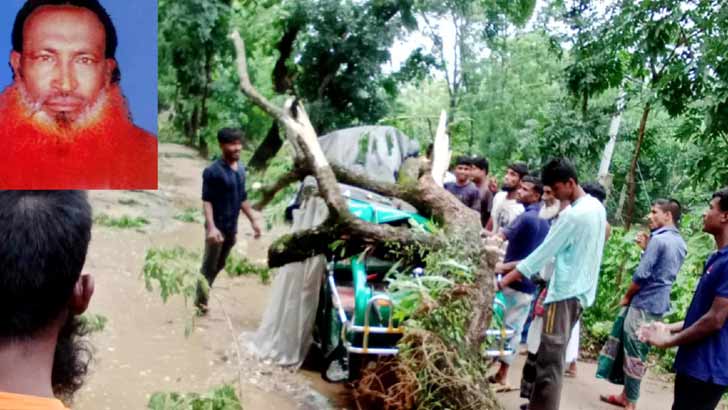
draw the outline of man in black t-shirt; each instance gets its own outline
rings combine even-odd
[[[493,193],[490,189],[489,184],[490,182],[488,177],[489,171],[489,164],[486,158],[479,156],[475,156],[471,162],[471,173],[472,181],[478,189],[480,193],[480,203],[481,223],[483,227],[485,227],[490,217],[493,199]]]
[[[461,157],[458,157],[454,173],[456,178],[455,182],[449,182],[444,184],[444,189],[446,190],[455,196],[464,204],[470,208],[480,212],[480,193],[477,187],[470,181],[471,163],[471,159],[462,155]]]
[[[224,128],[218,132],[218,140],[222,153],[222,157],[206,168],[203,173],[202,197],[205,220],[206,242],[201,272],[211,287],[220,270],[225,266],[226,260],[236,240],[238,217],[241,210],[249,220],[253,229],[255,238],[260,238],[261,231],[255,218],[254,213],[248,201],[245,186],[246,173],[243,164],[239,162],[242,143],[242,132],[236,129]],[[208,293],[199,286],[195,303],[201,314],[207,312]]]

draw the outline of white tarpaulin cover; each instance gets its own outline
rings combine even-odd
[[[299,366],[303,361],[312,342],[312,335],[321,284],[325,271],[325,258],[317,255],[302,262],[287,264],[277,271],[272,287],[270,299],[258,328],[247,347],[262,359],[270,360],[280,365]],[[375,180],[394,183],[396,172],[407,157],[419,153],[419,144],[395,128],[386,126],[364,126],[336,131],[318,138],[323,150],[329,160],[366,175]],[[293,211],[293,231],[311,228],[323,222],[328,214],[328,210],[323,200],[316,196],[316,180],[308,176],[303,183],[300,208]]]

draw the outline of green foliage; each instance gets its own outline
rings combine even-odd
[[[160,106],[170,111],[171,119],[176,131],[184,136],[191,144],[206,148],[208,143],[205,137],[200,135],[200,130],[209,125],[210,97],[214,91],[214,68],[219,59],[232,62],[229,44],[222,40],[226,38],[229,28],[230,7],[228,1],[189,0],[179,1],[161,0],[159,7]]]
[[[248,198],[251,203],[257,203],[262,197],[262,192],[261,187],[273,183],[278,180],[285,174],[289,173],[293,168],[293,150],[289,144],[285,143],[274,158],[270,161],[268,165],[265,169],[257,170],[252,170],[247,176]],[[289,203],[292,197],[296,194],[298,187],[298,183],[293,183],[277,193],[273,200],[262,210],[265,224],[265,229],[270,230],[273,226],[282,224],[284,222],[285,210]]]
[[[411,267],[394,266],[388,275],[388,290],[397,304],[396,317],[401,320],[407,318],[406,326],[430,331],[435,333],[449,345],[462,346],[466,330],[465,326],[472,313],[470,306],[464,300],[453,295],[454,290],[460,286],[472,284],[474,280],[474,265],[477,261],[473,254],[457,241],[453,240],[446,245],[438,249],[422,250],[403,250],[403,252],[416,252],[424,256],[425,276],[417,277],[411,276]]]
[[[224,385],[204,394],[192,393],[188,393],[184,394],[175,392],[165,393],[158,392],[153,394],[148,402],[147,409],[152,410],[242,410],[243,408],[237,396],[234,388],[229,385]]]
[[[238,256],[233,253],[231,253],[226,262],[225,269],[230,277],[253,275],[259,276],[261,283],[268,284],[270,280],[271,273],[270,268],[252,263],[246,258]]]
[[[183,222],[190,223],[198,223],[200,224],[204,222],[204,217],[201,210],[198,208],[187,208],[173,217],[175,219]]]
[[[584,311],[583,322],[587,331],[601,343],[605,342],[611,328],[611,324],[619,310],[619,302],[629,286],[633,274],[639,263],[641,250],[635,243],[636,231],[625,232],[623,228],[617,227],[612,229],[612,233],[605,247],[597,295],[594,305]]]
[[[706,0],[691,2],[676,0],[661,0],[646,2],[619,1],[613,3],[601,12],[594,2],[576,2],[564,16],[575,34],[566,37],[575,44],[572,51],[573,61],[566,69],[567,85],[572,95],[581,100],[585,112],[588,99],[610,89],[623,86],[628,95],[628,104],[645,108],[649,103],[653,108],[647,124],[648,133],[656,124],[659,128],[663,123],[655,109],[680,122],[680,126],[667,133],[659,132],[651,138],[659,145],[677,136],[684,150],[671,157],[679,163],[689,155],[691,159],[682,173],[690,178],[690,185],[714,188],[728,181],[728,165],[715,154],[728,147],[728,122],[724,121],[728,98],[728,70],[723,56],[728,42],[728,7],[726,3]]]
[[[94,333],[103,331],[108,321],[107,317],[100,314],[85,313],[79,317],[83,327],[88,333]]]
[[[394,92],[396,82],[382,74],[382,65],[388,61],[390,56],[387,50],[404,28],[414,28],[413,0],[393,0],[362,2],[330,0],[311,0],[298,3],[293,18],[298,18],[302,28],[296,40],[296,63],[293,69],[297,75],[294,88],[308,103],[308,111],[314,126],[321,134],[351,125],[375,123],[386,114],[388,93]],[[427,63],[427,59],[420,59],[420,63]],[[411,65],[407,70],[410,76],[412,71]]]
[[[126,215],[119,217],[114,217],[102,213],[94,216],[93,220],[95,224],[107,227],[126,229],[131,229],[140,228],[150,223],[145,217],[133,217]]]
[[[186,305],[188,300],[195,297],[198,286],[202,287],[206,293],[209,289],[206,280],[199,272],[199,255],[180,247],[168,249],[151,248],[146,252],[142,274],[147,290],[151,292],[154,288],[153,284],[156,282],[159,288],[162,299],[165,303],[170,296],[179,295],[183,296]]]

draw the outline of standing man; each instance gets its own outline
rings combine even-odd
[[[91,236],[92,212],[85,193],[76,191],[0,191],[0,312],[0,410],[66,410],[61,400],[68,402],[83,383],[91,358],[91,351],[84,336],[87,332],[79,317],[87,308],[94,290],[94,281],[90,275],[82,273]]]
[[[592,305],[594,301],[605,240],[606,222],[606,211],[598,200],[586,194],[579,185],[575,167],[566,159],[554,159],[544,166],[542,173],[543,185],[551,188],[557,199],[570,201],[571,206],[560,213],[559,219],[552,227],[543,243],[496,284],[499,290],[522,278],[530,278],[543,269],[551,258],[555,258],[554,272],[549,283],[547,296],[544,302],[544,324],[536,360],[536,373],[529,405],[529,410],[558,410],[563,377],[565,350],[573,327],[583,309]]]
[[[576,377],[577,373],[577,362],[579,355],[580,331],[580,320],[578,320],[574,326],[571,333],[571,337],[567,346],[565,360],[567,367],[565,375],[569,377]],[[607,194],[606,189],[598,182],[594,181],[592,182],[588,182],[581,185],[585,192],[598,200],[604,205],[606,200]],[[608,221],[606,227],[605,240],[608,241],[611,233],[611,227]]]
[[[494,198],[492,208],[491,217],[485,229],[493,234],[498,234],[501,229],[507,226],[519,215],[524,211],[524,207],[516,199],[516,192],[520,185],[521,178],[528,174],[528,169],[526,165],[522,163],[514,163],[508,166],[502,187],[502,191],[497,193]]]
[[[674,365],[676,374],[673,410],[714,410],[728,387],[728,286],[728,186],[713,194],[709,207],[703,215],[704,223],[703,230],[713,236],[718,250],[708,258],[688,311],[684,322],[665,325],[657,321],[640,329],[640,340],[661,348],[679,346]]]
[[[464,156],[458,157],[455,169],[455,181],[445,183],[444,188],[455,196],[464,204],[470,208],[479,212],[480,212],[480,193],[478,189],[470,180],[471,164],[471,160]]]
[[[539,273],[537,278],[532,278],[534,282],[538,284],[539,290],[533,306],[533,315],[526,341],[527,347],[527,357],[522,372],[520,391],[520,398],[530,399],[533,389],[537,368],[536,363],[537,353],[540,345],[541,335],[543,327],[543,317],[545,312],[543,303],[547,295],[548,282],[553,275],[555,260],[552,258]],[[544,185],[543,200],[541,209],[539,213],[539,217],[548,221],[550,230],[558,220],[560,213],[570,205],[568,201],[556,199],[551,188]],[[528,410],[528,403],[525,403],[519,408]]]
[[[261,231],[247,197],[245,186],[246,174],[243,164],[239,161],[243,135],[241,130],[230,128],[222,128],[217,135],[223,157],[206,168],[203,173],[202,197],[205,220],[206,242],[201,272],[211,287],[220,270],[225,266],[226,260],[236,241],[238,218],[241,209],[250,222],[256,239],[260,237]],[[209,290],[198,287],[195,304],[202,314],[207,313],[208,294]]]
[[[493,200],[493,194],[490,189],[490,185],[488,176],[489,170],[489,164],[486,158],[481,156],[477,156],[472,159],[471,170],[472,181],[479,191],[480,195],[480,205],[481,223],[482,227],[486,226],[490,216]]]
[[[596,378],[604,378],[615,384],[624,384],[624,389],[620,395],[599,396],[602,401],[623,407],[628,410],[634,410],[639,396],[641,380],[646,370],[646,358],[650,345],[639,341],[636,333],[641,324],[647,324],[659,320],[670,308],[670,295],[673,284],[682,265],[687,252],[687,247],[676,226],[681,215],[681,207],[677,201],[670,199],[658,199],[653,203],[648,219],[651,236],[629,288],[620,303],[622,307],[609,338],[600,353]]]
[[[543,187],[541,181],[537,178],[527,175],[521,181],[517,194],[518,201],[525,207],[525,211],[521,214],[507,227],[501,230],[499,235],[508,242],[503,264],[498,264],[495,269],[498,274],[503,273],[506,267],[514,267],[516,262],[524,259],[542,243],[549,230],[549,222],[539,217]],[[521,280],[512,282],[502,290],[505,304],[504,311],[504,323],[507,328],[514,330],[514,335],[509,342],[510,348],[515,352],[518,347],[522,330],[530,312],[533,295],[537,288],[535,284],[526,277]],[[515,359],[515,355],[508,355],[499,358],[500,364],[499,371],[492,377],[492,382],[507,385],[508,369]]]

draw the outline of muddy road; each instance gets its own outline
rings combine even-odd
[[[146,251],[151,247],[164,248],[178,246],[201,253],[203,246],[203,227],[197,223],[186,223],[173,219],[186,208],[200,208],[201,173],[206,163],[197,157],[194,151],[181,146],[160,144],[160,179],[158,191],[91,191],[90,196],[95,214],[103,213],[112,216],[144,216],[150,223],[140,229],[121,229],[95,225],[85,271],[94,275],[97,287],[88,311],[108,317],[107,328],[91,337],[96,351],[89,378],[72,405],[75,410],[137,410],[145,408],[151,394],[158,391],[204,392],[223,383],[237,383],[237,362],[234,345],[241,332],[254,331],[265,307],[270,286],[261,284],[257,277],[229,278],[222,272],[215,284],[209,315],[194,321],[194,332],[185,338],[185,326],[189,324],[191,310],[185,307],[182,297],[173,297],[163,304],[158,292],[147,292],[140,276]],[[305,372],[293,372],[260,364],[243,354],[243,404],[245,409],[311,409],[329,407],[327,400],[312,387],[318,383],[317,375]],[[265,264],[267,245],[286,228],[266,232],[262,238],[255,240],[245,218],[241,218],[238,242],[234,251],[254,262]],[[337,396],[331,387],[322,385],[320,389],[330,396]],[[222,310],[228,314],[235,329],[231,332]]]

